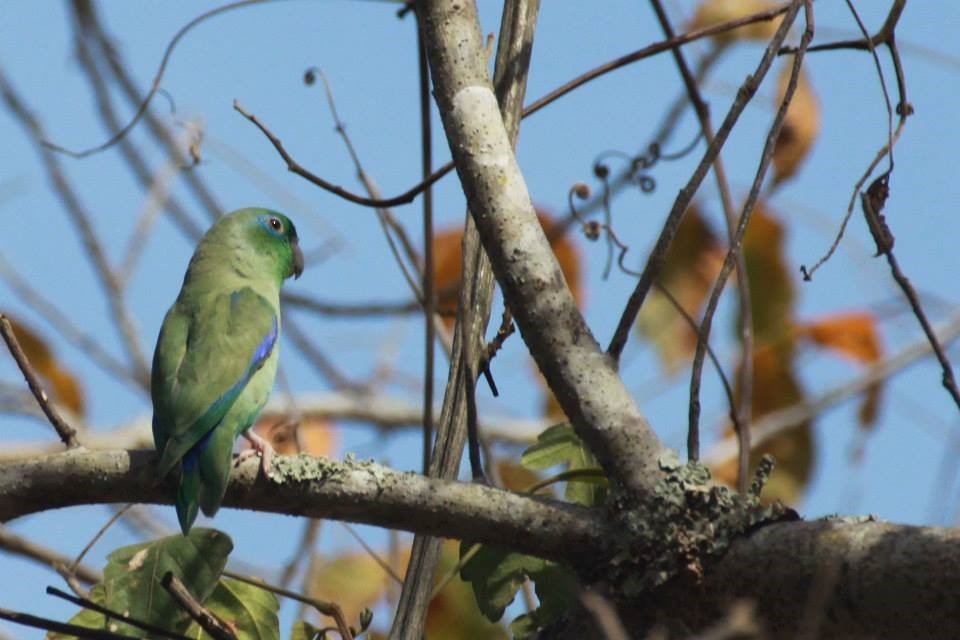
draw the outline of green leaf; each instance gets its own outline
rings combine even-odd
[[[575,456],[578,449],[582,448],[582,444],[568,421],[550,427],[538,435],[537,442],[522,453],[521,464],[528,469],[536,471],[565,463]]]
[[[534,582],[540,605],[536,610],[521,615],[512,621],[509,627],[511,632],[516,640],[523,640],[536,637],[541,630],[567,612],[576,595],[577,587],[576,578],[570,569],[552,562],[546,562],[542,569],[529,576]]]
[[[319,628],[304,620],[294,622],[290,635],[290,640],[315,640],[320,632]]]
[[[280,640],[278,615],[279,603],[274,594],[269,591],[241,581],[228,578],[222,578],[210,596],[203,602],[203,606],[234,630],[238,637],[251,640]],[[211,638],[197,623],[192,622],[184,633],[188,638],[200,640]]]
[[[482,545],[477,553],[461,568],[460,575],[464,581],[471,583],[478,606],[485,617],[495,622],[501,619],[505,609],[513,600],[516,593],[528,576],[542,570],[549,561],[487,545]],[[461,542],[461,555],[472,545]]]
[[[584,478],[567,482],[565,496],[569,500],[587,506],[595,506],[603,503],[606,498],[606,482],[598,482],[597,478]],[[581,443],[579,448],[571,458],[569,464],[569,469],[573,470],[594,467],[599,465],[591,452]]]
[[[194,528],[188,536],[178,534],[153,541],[122,547],[109,554],[104,572],[104,582],[91,589],[91,599],[95,602],[137,620],[170,630],[182,630],[191,620],[169,595],[160,582],[166,571],[172,571],[200,602],[205,601],[217,585],[233,543],[225,533],[213,529]],[[72,623],[92,628],[106,629],[124,635],[141,636],[144,632],[140,629],[113,619],[108,622],[105,616],[84,610],[73,617]],[[52,638],[67,637],[51,635]]]
[[[110,554],[104,572],[105,606],[115,611],[126,612],[135,619],[171,629],[182,627],[188,617],[161,585],[161,579],[169,570],[183,582],[198,601],[204,602],[216,586],[233,545],[231,539],[225,533],[211,529],[195,528],[186,536],[177,534],[151,542],[132,545],[118,549]],[[123,624],[124,630],[119,633],[132,633],[133,629]]]
[[[538,435],[537,442],[526,450],[521,457],[521,464],[526,468],[532,470],[540,470],[566,463],[571,470],[597,466],[596,460],[576,434],[570,423],[561,423],[550,427]],[[568,500],[588,506],[600,504],[605,500],[606,490],[595,481],[575,480],[567,483],[565,495]]]

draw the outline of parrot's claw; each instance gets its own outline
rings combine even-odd
[[[243,451],[237,456],[236,462],[237,466],[247,459],[255,455],[260,455],[261,461],[260,465],[264,475],[269,478],[272,477],[272,459],[274,451],[270,443],[251,430],[242,433],[246,440],[250,443],[251,448]]]

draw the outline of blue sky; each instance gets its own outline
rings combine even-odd
[[[303,70],[320,65],[332,81],[340,112],[368,171],[386,195],[402,192],[418,181],[420,162],[413,21],[396,19],[394,5],[380,2],[288,2],[254,6],[220,15],[187,34],[173,54],[161,85],[176,104],[176,120],[201,122],[206,138],[198,171],[227,210],[255,204],[283,209],[295,219],[306,251],[336,241],[339,251],[307,272],[291,289],[342,302],[408,299],[405,284],[389,256],[373,212],[344,202],[289,173],[262,135],[231,108],[234,98],[269,124],[299,161],[316,173],[356,191],[361,190],[318,88],[303,86]],[[886,137],[886,117],[872,60],[863,53],[842,51],[810,55],[807,66],[822,109],[821,135],[799,176],[781,189],[770,203],[788,227],[788,258],[797,276],[799,317],[810,318],[837,311],[882,308],[884,345],[890,354],[920,338],[919,328],[893,287],[885,261],[871,259],[871,239],[856,215],[838,254],[811,283],[799,282],[798,265],[811,263],[829,246],[857,178]],[[904,55],[910,101],[916,109],[896,150],[897,167],[885,213],[895,232],[897,256],[937,321],[956,313],[959,222],[954,210],[960,192],[955,155],[960,88],[960,9],[948,3],[921,3],[907,7],[897,33]],[[938,468],[956,458],[957,410],[939,384],[939,368],[928,360],[898,375],[888,384],[880,422],[869,435],[861,463],[849,455],[858,438],[855,401],[833,408],[816,422],[817,468],[801,509],[804,514],[871,513],[898,522],[954,524],[957,478],[938,479]],[[681,87],[672,59],[664,54],[600,78],[527,120],[521,132],[518,156],[535,201],[562,213],[572,183],[592,180],[591,161],[607,149],[634,152],[643,147]],[[0,255],[115,354],[122,354],[98,281],[23,129],[5,110],[0,112],[0,220]],[[68,147],[87,147],[106,139],[84,75],[72,55],[70,16],[64,3],[5,2],[0,31],[0,65],[55,141]],[[587,69],[661,38],[647,3],[610,0],[604,3],[546,2],[542,8],[527,96],[535,98]],[[301,321],[347,374],[363,379],[389,354],[398,377],[386,390],[416,399],[420,392],[403,381],[422,377],[421,323],[408,319],[349,321],[301,316]],[[146,197],[114,150],[81,161],[62,158],[114,263],[119,261]],[[178,28],[215,2],[135,3],[103,2],[101,16],[142,87],[148,86],[167,43]],[[176,295],[192,247],[165,217],[160,219],[131,280],[128,301],[148,357],[166,308]],[[63,363],[83,379],[92,426],[115,427],[149,411],[149,399],[102,372],[0,284],[0,306],[50,337]],[[631,245],[628,264],[639,267],[666,211],[702,152],[654,168],[655,193],[625,192],[613,206],[617,233]],[[682,446],[686,420],[686,373],[665,385],[651,347],[632,339],[624,358],[624,376],[659,434],[672,446]],[[214,521],[236,541],[235,557],[270,571],[285,561],[299,536],[300,524],[293,518],[226,511]],[[587,319],[602,344],[610,337],[634,280],[617,272],[603,281],[604,245],[577,240],[586,263]],[[42,594],[59,576],[21,559],[0,554],[2,582],[0,606],[65,619],[74,609]],[[751,104],[723,153],[736,199],[746,192],[772,112],[773,76]],[[502,398],[480,397],[481,410],[493,415],[536,416],[540,401],[523,346],[515,336],[496,363]],[[84,507],[38,515],[11,523],[13,530],[70,553],[77,553],[108,516],[104,507]],[[341,452],[352,451],[405,468],[418,467],[419,444],[414,433],[383,439],[370,430],[348,427],[341,431]],[[717,124],[762,48],[748,43],[729,53],[704,88]],[[857,367],[812,351],[802,357],[802,381],[814,395],[858,374]],[[855,25],[842,2],[817,2],[818,41],[854,36]],[[438,225],[462,222],[465,204],[458,184],[452,175],[436,185]],[[287,343],[283,367],[295,391],[323,390],[324,384]],[[3,415],[2,442],[52,439],[48,426]],[[723,425],[724,400],[708,371],[702,424],[709,438]],[[98,566],[107,552],[136,538],[118,525],[98,544],[88,560]],[[728,363],[732,355],[729,302],[715,328],[715,345]],[[352,546],[345,532],[329,525],[320,544],[324,554]],[[886,2],[858,2],[865,23],[875,29],[883,20]],[[179,179],[171,189],[203,226],[209,221]],[[265,186],[223,151],[228,147],[257,167],[282,193]],[[139,127],[131,135],[156,168],[164,157]],[[497,31],[498,2],[479,2],[484,32]],[[395,211],[412,234],[420,233],[418,203]],[[719,211],[711,179],[697,196],[716,223]],[[688,112],[674,138],[673,149],[693,138],[696,124]],[[439,164],[450,157],[437,118],[434,154]],[[667,3],[677,24],[692,12],[690,1]],[[19,382],[10,358],[0,358],[0,381]],[[170,102],[160,95],[152,109],[166,118]],[[12,637],[34,637],[31,632],[0,625]],[[172,527],[173,509],[157,510]],[[116,93],[124,118],[131,113]]]

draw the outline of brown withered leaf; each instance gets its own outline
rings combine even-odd
[[[437,310],[444,315],[444,322],[449,327],[453,327],[458,300],[461,265],[463,226],[457,225],[453,227],[435,232],[433,243],[434,259],[435,287],[438,302]],[[566,234],[559,234],[555,219],[547,211],[537,208],[537,217],[552,246],[566,281],[578,305],[583,305],[583,291],[581,279],[581,260],[579,252],[573,240]]]
[[[753,332],[759,344],[765,342],[771,344],[792,340],[794,321],[795,283],[796,277],[792,269],[788,268],[785,256],[785,231],[782,224],[764,203],[758,201],[743,240],[743,254],[747,272],[750,294]],[[739,335],[739,320],[737,327]]]
[[[506,458],[497,459],[497,469],[499,476],[504,488],[511,491],[520,492],[526,491],[530,486],[540,481],[540,477],[534,472],[530,470],[513,460]]]
[[[8,316],[14,333],[32,367],[41,378],[46,389],[54,401],[66,407],[79,416],[83,416],[85,409],[85,399],[82,388],[77,378],[59,363],[53,351],[40,335],[23,323]]]
[[[882,359],[884,351],[878,328],[878,321],[872,313],[855,311],[833,314],[804,323],[797,328],[799,335],[820,347],[865,366],[871,366]],[[858,419],[861,426],[866,427],[872,426],[876,421],[883,388],[882,382],[876,382],[865,391],[858,413]]]
[[[762,494],[762,500],[767,503],[778,500],[786,504],[795,504],[800,497],[812,474],[814,438],[811,421],[803,421],[786,429],[754,449],[750,457],[750,474],[754,472],[762,455],[769,454],[775,458],[776,466]],[[754,352],[752,400],[752,412],[754,419],[802,401],[805,394],[794,372],[793,349],[789,343],[780,342],[779,344],[758,344]],[[737,461],[732,459],[726,463],[711,469],[716,479],[735,487],[737,479]],[[727,426],[725,435],[733,435],[732,426]],[[740,390],[736,389],[738,398]]]
[[[658,283],[667,290],[690,316],[698,319],[706,298],[718,273],[725,254],[716,236],[696,206],[692,206],[686,213],[668,253]],[[666,371],[673,374],[692,353],[696,344],[696,334],[670,301],[661,291],[655,289],[650,292],[637,318],[637,329],[642,336],[652,342]]]
[[[364,551],[325,558],[315,558],[311,564],[308,582],[308,596],[318,599],[336,602],[342,609],[347,622],[354,624],[363,608],[371,608],[385,596],[388,579],[392,580],[374,558]]]
[[[819,102],[814,92],[808,73],[801,68],[796,89],[786,113],[782,129],[776,141],[772,161],[774,170],[773,175],[773,184],[777,185],[795,175],[811,150],[819,133],[821,124]],[[781,72],[778,81],[778,89],[775,106],[779,106],[785,93],[792,70],[791,65],[785,64]]]
[[[700,29],[750,15],[773,8],[775,4],[769,0],[704,0],[698,5],[695,15],[688,26],[688,30]],[[772,20],[758,22],[729,31],[723,32],[713,36],[714,41],[723,45],[730,44],[739,40],[769,40],[774,34],[778,28],[782,18],[778,16]]]
[[[336,454],[338,443],[337,432],[335,427],[331,421],[308,417],[299,422],[288,419],[279,419],[275,416],[259,418],[253,428],[256,433],[267,440],[279,455],[292,455],[303,452],[313,456],[330,456]]]

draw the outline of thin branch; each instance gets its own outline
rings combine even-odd
[[[822,395],[807,399],[794,405],[767,414],[757,419],[752,426],[753,435],[752,446],[756,448],[789,428],[823,414],[826,410],[862,393],[871,387],[889,378],[906,367],[930,355],[932,349],[930,341],[924,338],[906,347],[900,351],[872,365],[861,375],[837,386]],[[737,444],[733,439],[725,439],[716,444],[703,459],[704,463],[712,467],[723,465],[736,455]],[[935,329],[938,341],[946,345],[960,337],[960,316],[955,316]]]
[[[403,580],[391,566],[389,562],[382,558],[362,537],[351,525],[342,522],[341,525],[354,539],[363,549],[374,562],[397,584],[402,584]]]
[[[72,563],[72,559],[68,556],[34,542],[15,533],[7,527],[0,525],[0,548],[8,552],[19,555],[49,566],[58,572]],[[79,564],[72,568],[72,572],[82,581],[87,584],[94,584],[103,580],[103,576],[101,572],[83,564]]]
[[[195,599],[188,589],[172,572],[168,571],[161,580],[161,584],[179,606],[207,633],[215,640],[237,640],[236,634],[220,619]]]
[[[582,74],[531,103],[521,111],[520,117],[524,118],[535,113],[568,93],[601,76],[635,62],[700,39],[712,36],[750,24],[774,19],[788,10],[789,4],[781,6],[693,31],[665,41],[653,44],[613,60]],[[373,207],[388,207],[406,204],[454,169],[454,161],[448,161],[419,184],[399,195],[389,199],[365,198],[348,191],[310,172],[291,157],[279,139],[255,116],[246,112],[235,100],[234,107],[260,129],[273,145],[291,172],[298,174],[312,183],[353,203]]]
[[[94,640],[139,640],[138,637],[119,634],[104,630],[100,630],[61,622],[8,609],[0,608],[0,618],[20,625],[52,631],[78,638],[88,638]]]
[[[416,301],[356,303],[329,302],[301,293],[289,291],[284,291],[281,295],[281,301],[285,304],[293,307],[310,311],[320,315],[338,317],[366,317],[407,315],[415,313],[421,308],[421,304]]]
[[[787,9],[781,24],[753,73],[742,84],[712,143],[708,145],[703,157],[686,184],[677,196],[635,288],[628,300],[607,350],[608,354],[615,360],[619,359],[644,300],[654,282],[660,274],[665,263],[667,253],[681,223],[684,215],[711,165],[720,152],[730,133],[746,106],[755,94],[760,84],[772,65],[778,47],[782,44],[799,11],[800,0],[793,0]]]
[[[886,200],[889,194],[889,171],[873,182],[866,192],[861,194],[862,208],[872,235],[877,245],[878,255],[882,254],[886,257],[892,276],[906,297],[911,309],[921,326],[942,369],[942,384],[952,398],[958,409],[960,409],[960,395],[951,365],[923,309],[916,291],[900,267],[893,250],[894,237],[887,224],[882,212]]]
[[[92,1],[75,0],[73,4],[76,32],[75,40],[77,57],[90,83],[102,122],[110,132],[120,131],[121,125],[112,104],[109,89],[94,57],[93,45],[99,44],[104,56],[110,58],[114,52],[104,47],[103,42],[98,36],[100,29]],[[146,160],[129,137],[123,136],[118,141],[119,152],[142,187],[152,193],[155,180]],[[187,211],[177,199],[167,195],[163,200],[163,206],[170,215],[175,224],[191,239],[198,240],[203,231],[192,219]],[[183,166],[182,156],[178,153],[171,155],[171,160],[168,165],[178,168]],[[119,272],[122,276],[127,272],[121,268]]]
[[[50,423],[68,449],[72,449],[80,446],[77,437],[77,431],[66,422],[52,404],[42,386],[37,375],[29,361],[14,333],[12,326],[6,316],[0,313],[0,332],[10,352],[17,364],[31,392]]]
[[[68,155],[75,158],[84,158],[105,150],[127,135],[139,121],[147,110],[151,100],[156,94],[170,58],[179,41],[193,28],[207,19],[219,14],[238,8],[262,2],[264,0],[241,0],[212,9],[198,16],[179,29],[167,46],[148,93],[129,122],[104,143],[84,150],[72,150],[53,143],[44,137],[40,137],[40,142],[46,149]]]
[[[100,343],[75,325],[68,315],[47,299],[24,278],[0,255],[0,277],[18,296],[19,300],[31,308],[47,321],[65,339],[105,371],[121,381],[132,385],[142,392],[149,389],[147,381],[138,378],[121,362],[103,348]]]
[[[124,614],[113,611],[85,597],[72,596],[49,585],[46,589],[46,593],[65,600],[83,608],[102,614],[106,617],[151,633],[151,637],[157,636],[174,640],[189,640],[184,636],[136,619]]]
[[[124,58],[119,53],[98,19],[94,4],[88,0],[74,0],[74,9],[82,25],[92,33],[100,48],[112,75],[130,104],[135,107],[140,107],[142,93],[125,64]],[[181,165],[186,165],[184,154],[178,146],[177,142],[165,124],[148,109],[143,112],[143,120],[154,137],[166,150],[167,154]],[[223,209],[197,171],[188,171],[181,174],[197,199],[206,210],[209,219],[214,220],[222,213]],[[199,238],[203,230],[198,228],[195,237]],[[149,171],[142,174],[149,177]],[[168,208],[172,202],[167,200]]]
[[[429,187],[424,191],[422,200],[424,263],[422,280],[424,324],[424,356],[422,443],[422,469],[424,474],[429,473],[433,434],[434,368],[435,364],[434,337],[434,315],[436,307],[435,283],[433,205],[433,190]],[[418,80],[421,134],[422,180],[426,183],[432,171],[432,120],[429,67],[420,12],[415,12],[417,19]]]
[[[745,260],[741,251],[736,253],[736,267],[741,339],[741,353],[738,383],[741,401],[737,404],[731,400],[730,411],[740,444],[741,453],[738,466],[738,491],[745,496],[749,482],[749,428],[752,398],[753,370],[753,339],[751,297]],[[672,53],[681,75],[691,103],[699,120],[701,132],[708,145],[716,139],[708,108],[702,97],[696,80],[688,65],[681,49],[676,47]],[[718,153],[713,162],[713,169],[724,212],[729,242],[734,243],[737,219],[721,155]],[[669,38],[674,38],[673,28],[660,0],[650,0],[665,35]]]
[[[801,36],[800,47],[794,58],[790,77],[777,113],[769,130],[754,179],[742,209],[735,235],[713,286],[704,311],[691,373],[688,432],[688,455],[693,461],[699,458],[700,383],[706,347],[712,324],[712,320],[728,277],[734,266],[755,205],[759,197],[761,188],[785,120],[787,111],[797,86],[805,51],[814,34],[814,22],[812,0],[796,0],[794,6],[797,11],[802,3],[805,9],[805,30]],[[787,31],[782,27],[768,45],[765,56],[772,56],[782,42]],[[789,13],[783,22],[792,21]],[[741,450],[741,460],[747,454]]]
[[[438,172],[431,175],[429,179],[398,196],[386,199],[376,199],[357,195],[316,175],[298,163],[286,150],[282,142],[259,118],[248,111],[238,101],[234,99],[233,108],[257,127],[268,139],[285,162],[289,171],[301,176],[310,182],[353,203],[370,207],[386,208],[409,203],[418,195],[446,174]]]
[[[114,322],[137,377],[145,380],[149,380],[149,367],[142,352],[138,334],[133,320],[123,300],[123,294],[118,277],[109,263],[100,240],[93,228],[91,215],[85,208],[63,172],[58,155],[40,143],[44,136],[42,127],[0,70],[0,91],[10,111],[28,132],[30,138],[36,145],[51,183],[64,205],[69,216],[77,230],[78,234],[104,290]]]

